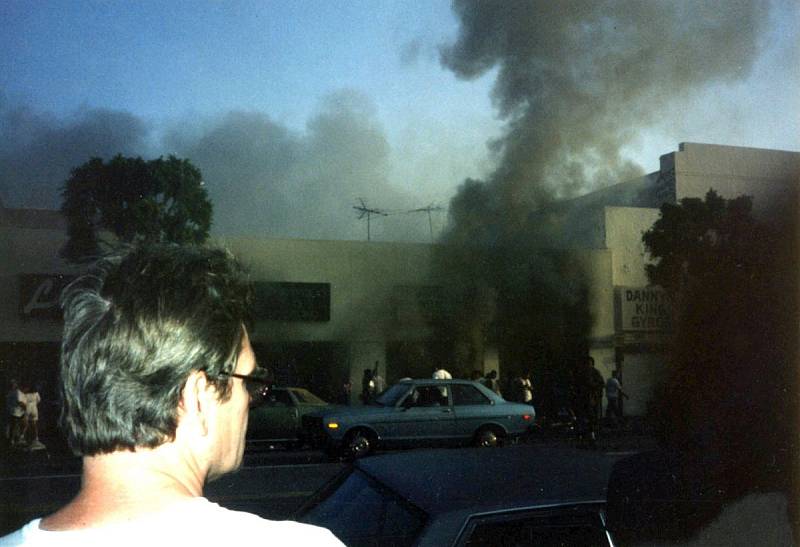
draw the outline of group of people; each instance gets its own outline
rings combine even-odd
[[[616,426],[623,417],[623,399],[628,398],[628,394],[623,390],[618,369],[613,371],[611,376],[606,381],[595,367],[594,359],[587,355],[582,366],[576,369],[573,379],[572,394],[569,413],[578,419],[583,421],[590,436],[595,435],[602,413],[602,401],[604,391],[607,403],[605,415],[612,426]],[[511,397],[513,401],[529,404],[533,403],[533,386],[530,372],[526,371],[511,382]]]
[[[20,386],[16,380],[12,379],[6,397],[6,422],[4,434],[7,444],[13,448],[26,448],[32,450],[37,450],[45,448],[44,444],[39,439],[38,428],[40,395],[37,389],[26,385]]]

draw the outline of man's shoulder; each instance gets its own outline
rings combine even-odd
[[[266,519],[252,513],[227,509],[200,497],[197,503],[198,507],[203,513],[203,517],[208,522],[213,522],[225,529],[235,529],[244,534],[263,534],[259,537],[269,538],[271,544],[280,545],[292,543],[328,546],[337,546],[342,545],[328,529],[288,520],[280,521]]]

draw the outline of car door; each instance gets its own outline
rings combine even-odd
[[[400,442],[413,444],[417,442],[424,444],[437,443],[452,437],[453,414],[450,399],[450,387],[440,383],[435,385],[416,385],[399,404],[392,416],[391,424],[386,424],[387,430],[385,436],[387,440],[391,439]]]
[[[295,439],[297,435],[299,417],[297,407],[288,390],[284,389],[274,389],[269,394],[264,404],[250,411],[248,430],[248,437],[255,439],[274,440]]]
[[[486,423],[487,419],[491,419],[493,407],[492,401],[477,388],[468,384],[452,384],[452,400],[454,416],[453,427],[453,436],[460,438],[472,438],[477,428]]]

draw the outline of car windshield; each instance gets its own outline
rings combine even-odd
[[[403,397],[407,394],[411,387],[409,384],[396,384],[386,390],[375,399],[375,402],[383,406],[395,406],[400,400]]]
[[[293,389],[292,391],[295,397],[299,403],[317,405],[325,405],[328,403],[307,390],[303,389]]]
[[[359,470],[354,469],[338,488],[328,497],[312,508],[301,517],[301,521],[329,529],[339,538],[349,546],[370,546],[382,544],[400,547],[413,545],[427,518],[424,512],[402,499],[398,495]]]

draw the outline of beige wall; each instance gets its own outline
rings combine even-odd
[[[227,247],[250,267],[255,280],[268,281],[329,283],[331,287],[331,317],[329,322],[316,323],[312,322],[265,322],[258,325],[255,338],[262,341],[285,340],[319,341],[330,340],[341,340],[366,343],[400,339],[422,339],[429,333],[419,325],[399,325],[392,312],[397,286],[420,286],[433,284],[431,268],[433,246],[421,244],[397,244],[362,242],[273,239],[226,239],[217,241]]]
[[[24,319],[19,315],[20,299],[19,274],[38,274],[75,273],[75,268],[68,265],[58,257],[58,252],[66,239],[63,233],[56,230],[0,228],[0,306],[0,342],[13,341],[30,342],[59,341],[61,336],[61,325],[59,321],[42,319]]]
[[[647,259],[642,238],[643,233],[652,227],[653,223],[658,219],[659,210],[652,208],[624,207],[605,207],[605,215],[606,245],[612,254],[612,283],[616,286],[645,286],[649,284],[644,268]]]
[[[800,178],[800,153],[784,151],[690,143],[681,143],[678,152],[674,152],[675,185],[676,198],[694,197],[703,198],[711,187],[723,197],[729,199],[743,195],[751,195],[754,199],[754,211],[757,216],[766,217],[782,216],[796,213],[795,204]]]

